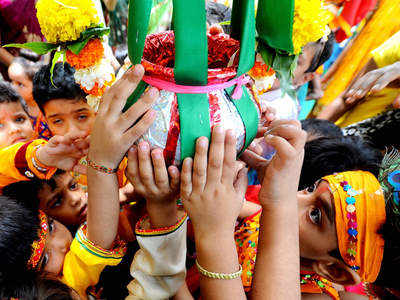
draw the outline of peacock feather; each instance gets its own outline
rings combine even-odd
[[[380,183],[384,193],[386,204],[387,217],[397,230],[400,231],[400,153],[397,149],[393,149],[386,153],[382,161],[379,173],[378,179]]]

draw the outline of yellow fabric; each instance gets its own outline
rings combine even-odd
[[[379,68],[386,67],[384,66],[390,65],[398,61],[400,61],[400,31],[399,31],[395,34],[385,42],[379,47],[373,51],[372,52],[372,56],[375,62]]]
[[[368,172],[364,171],[349,171],[324,177],[323,180],[328,181],[334,197],[336,231],[338,240],[339,249],[342,257],[346,264],[358,273],[363,282],[373,283],[376,279],[380,270],[383,257],[384,243],[383,237],[377,233],[386,220],[385,203],[383,192],[379,183],[375,176]]]
[[[357,105],[352,109],[346,112],[335,124],[342,128],[347,126],[367,119],[375,116],[389,109],[395,99],[400,93],[400,89],[392,88],[386,88],[381,91],[367,96],[363,102]]]
[[[64,260],[62,281],[77,292],[82,299],[87,299],[86,289],[89,287],[97,284],[101,273],[106,266],[114,266],[120,263],[125,253],[126,249],[125,243],[118,241],[114,243],[115,245],[112,250],[106,250],[96,246],[92,242],[87,239],[86,232],[86,225],[83,225],[78,231],[70,247],[70,251],[66,255]]]
[[[333,77],[325,90],[323,98],[319,99],[310,116],[315,116],[327,105],[337,98],[349,85],[353,78],[365,65],[371,57],[371,52],[379,46],[395,33],[400,30],[400,0],[381,0],[378,8],[372,17],[361,31],[354,41],[341,61]]]
[[[354,108],[346,112],[336,123],[339,127],[344,127],[367,119],[375,116],[387,110],[391,105],[395,99],[400,93],[400,89],[394,88],[386,88],[381,91],[367,96],[364,101],[355,106]],[[374,60],[378,67],[378,69],[394,63],[400,60],[400,30],[371,53]]]
[[[4,148],[0,149],[0,190],[7,185],[16,182],[29,180],[30,178],[21,174],[15,165],[15,158],[18,152],[26,143],[21,142]],[[43,173],[34,167],[32,161],[34,151],[36,150],[35,147],[39,145],[43,145],[47,143],[47,141],[41,139],[37,139],[32,141],[29,145],[26,150],[25,157],[24,161],[28,168],[30,172],[40,179],[50,179],[52,175],[56,172],[56,168],[48,168],[48,172]]]

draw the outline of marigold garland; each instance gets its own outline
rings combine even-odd
[[[295,0],[295,5],[293,27],[293,31],[292,38],[294,50],[294,54],[299,54],[301,50],[306,44],[310,42],[314,42],[318,40],[329,33],[329,28],[326,27],[331,17],[328,11],[323,8],[323,2],[320,0]]]
[[[81,51],[78,55],[75,54],[69,50],[66,51],[66,60],[70,65],[76,69],[81,69],[89,67],[94,65],[98,63],[102,58],[104,54],[104,48],[100,39],[96,38],[97,39],[91,39]]]
[[[43,34],[48,42],[55,43],[78,40],[82,31],[99,22],[96,9],[92,0],[39,0],[36,5],[37,12],[37,16],[41,29],[42,34]]]
[[[89,90],[82,86],[81,87],[86,93],[95,96],[101,96],[104,94],[105,90],[107,87],[112,85],[115,80],[115,77],[113,73],[112,75],[112,80],[104,82],[104,84],[100,86],[101,85],[97,82],[95,83],[93,88]]]

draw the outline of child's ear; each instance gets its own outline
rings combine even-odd
[[[359,284],[361,281],[359,275],[342,261],[336,259],[333,261],[313,261],[312,266],[313,270],[319,275],[332,282],[342,285],[347,286],[351,286]]]

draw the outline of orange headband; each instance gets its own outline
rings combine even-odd
[[[43,212],[39,210],[40,227],[39,232],[39,239],[33,242],[32,247],[33,250],[30,258],[28,262],[28,267],[32,269],[36,268],[41,258],[45,245],[45,244],[49,230],[48,229],[48,221],[47,217]]]
[[[334,194],[336,227],[337,234],[340,253],[346,264],[358,273],[362,281],[371,283],[375,281],[379,273],[383,257],[384,241],[378,231],[384,223],[386,218],[385,203],[383,192],[377,179],[371,173],[364,171],[349,171],[324,177],[323,179],[327,181]]]

